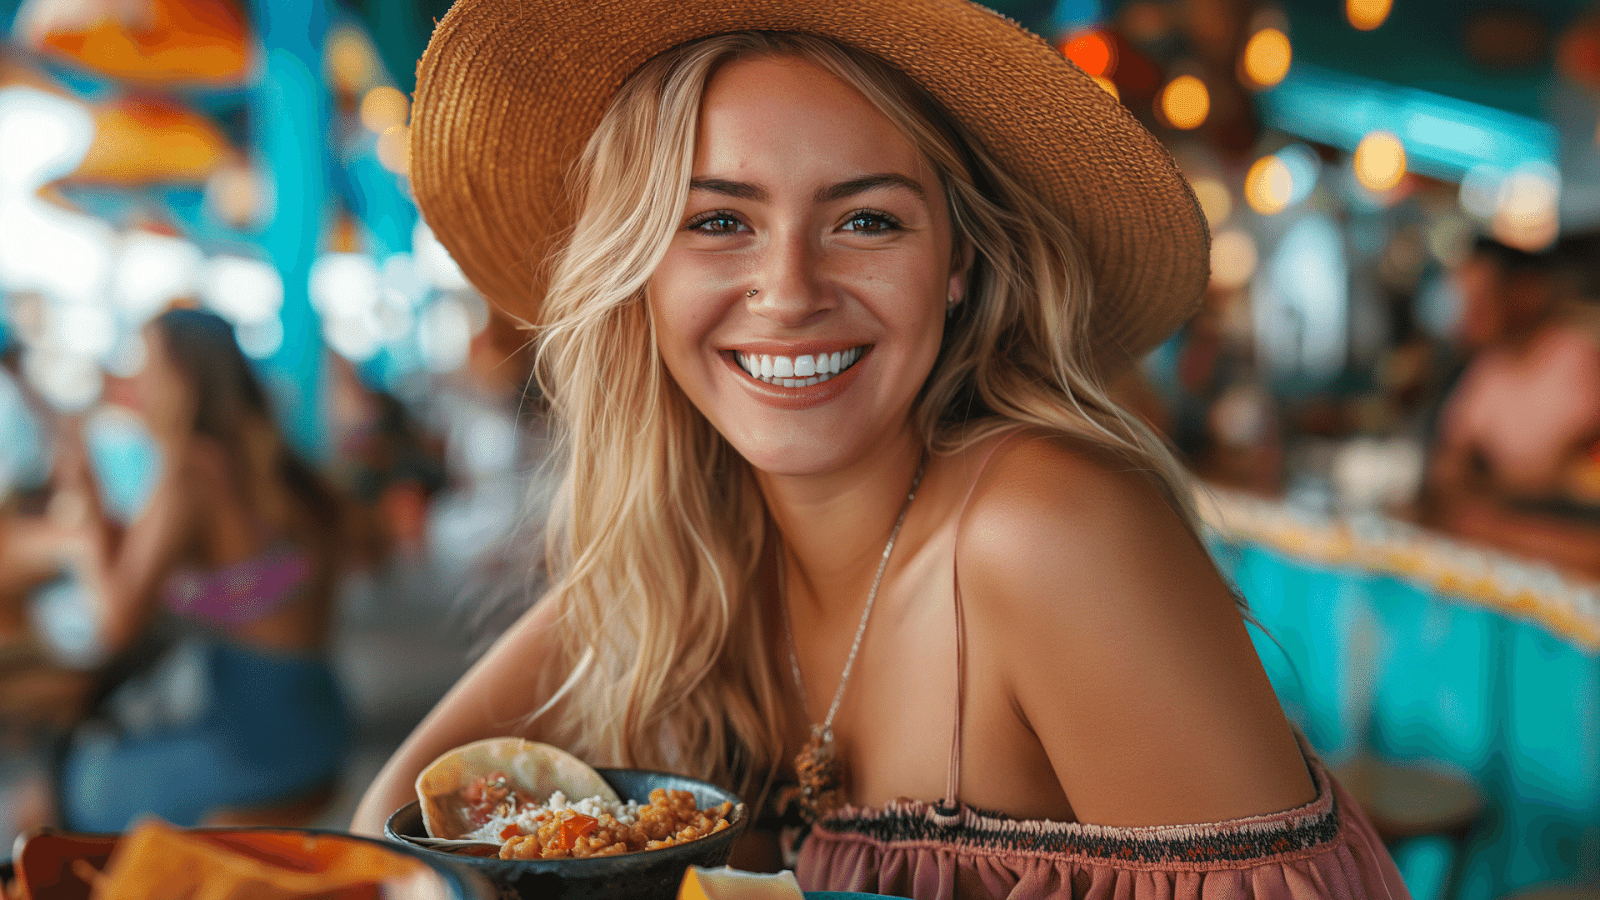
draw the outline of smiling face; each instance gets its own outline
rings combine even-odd
[[[857,90],[811,62],[795,57],[761,57],[729,61],[710,79],[703,98],[688,204],[676,233],[649,283],[650,306],[660,352],[673,379],[712,424],[758,471],[794,475],[835,471],[911,435],[911,407],[939,351],[947,299],[962,296],[963,278],[953,259],[950,220],[937,175],[909,140]]]

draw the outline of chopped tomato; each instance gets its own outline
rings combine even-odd
[[[499,837],[503,841],[516,836],[520,836],[521,832],[520,828],[517,824],[513,823],[504,827],[500,833]]]
[[[594,831],[599,826],[596,818],[580,814],[574,814],[562,820],[560,832],[561,848],[569,850],[574,847],[578,839]]]

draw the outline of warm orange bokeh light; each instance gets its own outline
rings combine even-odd
[[[1276,155],[1269,155],[1257,160],[1248,171],[1245,182],[1245,198],[1253,210],[1264,215],[1273,215],[1286,208],[1293,189],[1292,175],[1288,167]]]
[[[409,114],[409,102],[403,93],[394,87],[386,86],[378,86],[367,92],[361,101],[359,113],[363,125],[372,132],[381,134],[390,127],[406,124]]]
[[[1217,287],[1227,290],[1236,290],[1247,286],[1255,271],[1258,261],[1258,256],[1254,239],[1246,232],[1235,230],[1225,230],[1216,234],[1211,245],[1211,280]]]
[[[1247,43],[1243,58],[1243,69],[1249,83],[1256,88],[1270,88],[1281,82],[1288,73],[1292,58],[1292,48],[1287,35],[1279,29],[1268,27],[1255,32]]]
[[[392,172],[403,175],[408,175],[410,162],[410,129],[402,125],[396,125],[385,130],[379,137],[376,148],[376,154],[382,166]]]
[[[1359,30],[1368,31],[1378,28],[1387,19],[1392,7],[1392,0],[1346,0],[1346,15],[1351,25]]]
[[[1109,77],[1114,73],[1116,65],[1116,49],[1109,36],[1103,32],[1095,30],[1088,30],[1077,33],[1066,40],[1060,47],[1061,52],[1087,74],[1098,77]]]
[[[364,38],[353,28],[340,28],[330,35],[325,51],[327,69],[336,89],[352,94],[363,92],[372,83],[378,66]]]
[[[1113,81],[1109,78],[1098,76],[1093,76],[1095,83],[1115,99],[1120,99],[1120,94],[1119,90]]]
[[[1193,180],[1191,184],[1192,189],[1211,227],[1216,229],[1232,214],[1232,199],[1227,187],[1219,179],[1208,177],[1201,177]]]
[[[1197,128],[1205,121],[1209,113],[1210,100],[1207,88],[1199,78],[1191,75],[1180,75],[1167,84],[1160,95],[1159,104],[1161,114],[1173,127],[1186,130]]]
[[[1391,189],[1397,185],[1406,172],[1406,154],[1403,144],[1394,134],[1384,131],[1372,131],[1359,142],[1354,155],[1353,164],[1358,181],[1371,192],[1382,193]]]

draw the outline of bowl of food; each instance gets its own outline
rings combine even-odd
[[[724,866],[734,843],[748,824],[748,812],[736,794],[708,782],[669,773],[630,769],[592,769],[554,747],[516,739],[498,739],[460,747],[431,764],[418,779],[418,799],[397,810],[384,825],[387,838],[447,857],[485,876],[507,898],[574,900],[621,897],[674,900],[688,866]]]

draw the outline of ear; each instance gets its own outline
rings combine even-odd
[[[966,295],[970,273],[975,253],[969,242],[958,240],[952,257],[951,270],[947,287],[947,295],[952,306],[963,301]]]

